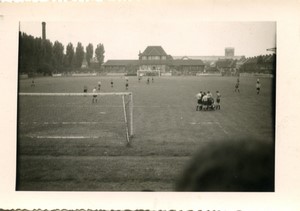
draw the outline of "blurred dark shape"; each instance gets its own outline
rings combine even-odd
[[[212,191],[225,192],[274,192],[274,186],[275,146],[274,142],[268,143],[252,139],[248,139],[246,140],[226,140],[219,142],[213,142],[207,145],[197,152],[179,179],[176,184],[176,191],[203,191],[208,192]]]

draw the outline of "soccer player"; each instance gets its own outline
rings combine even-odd
[[[83,92],[86,93],[87,93],[88,89],[86,85],[84,85],[84,87]],[[85,94],[85,96],[86,96],[86,95]]]
[[[127,78],[125,86],[126,90],[128,90],[129,83]]]
[[[142,81],[141,80],[141,76],[138,76],[138,82]]]
[[[202,108],[202,97],[203,95],[201,90],[198,94],[196,94],[197,103],[196,110],[197,111],[201,110]]]
[[[111,80],[111,88],[113,88],[113,84],[114,86],[113,80]]]
[[[209,90],[207,93],[208,98],[212,98],[213,96],[211,92]]]
[[[220,111],[220,100],[221,96],[219,92],[220,91],[216,91],[216,109],[219,109]]]
[[[147,80],[147,84],[149,84],[150,80],[148,76]]]
[[[152,84],[154,82],[154,78],[152,76]]]
[[[208,96],[204,91],[202,99],[203,107],[204,110],[207,110],[208,106]]]
[[[261,85],[259,79],[257,79],[256,86],[257,94],[261,93],[260,92]]]
[[[235,92],[238,92],[236,91],[240,92],[239,87],[239,80],[238,80],[235,86]]]
[[[31,87],[35,87],[35,82],[33,78],[32,80]]]
[[[93,92],[93,96],[92,103],[95,103],[93,102],[97,103],[97,92],[96,87],[91,91]]]
[[[98,81],[98,89],[100,92],[101,86],[101,81]]]

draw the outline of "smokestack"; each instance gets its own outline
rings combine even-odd
[[[44,22],[42,22],[42,39],[45,40],[46,38],[46,23]]]

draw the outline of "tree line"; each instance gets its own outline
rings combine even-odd
[[[101,67],[104,61],[104,54],[105,52],[103,44],[99,43],[94,51],[93,44],[89,43],[84,50],[82,43],[78,42],[76,47],[70,42],[66,47],[66,51],[63,44],[58,41],[55,41],[54,44],[49,40],[44,40],[41,38],[34,37],[25,33],[19,32],[19,73],[26,74],[35,74],[37,73],[46,75],[50,75],[55,72],[56,73],[66,73],[80,70],[82,66],[85,57],[87,63],[87,67],[94,70],[100,70]],[[94,55],[94,52],[98,62],[97,68],[96,66],[91,67],[91,62],[90,62]]]

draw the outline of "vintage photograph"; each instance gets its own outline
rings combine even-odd
[[[275,192],[275,129],[276,63],[276,21],[243,22],[186,20],[139,21],[125,18],[121,21],[109,21],[105,20],[85,22],[59,21],[19,21],[17,143],[16,191],[138,191],[175,192],[188,191],[211,192]]]

